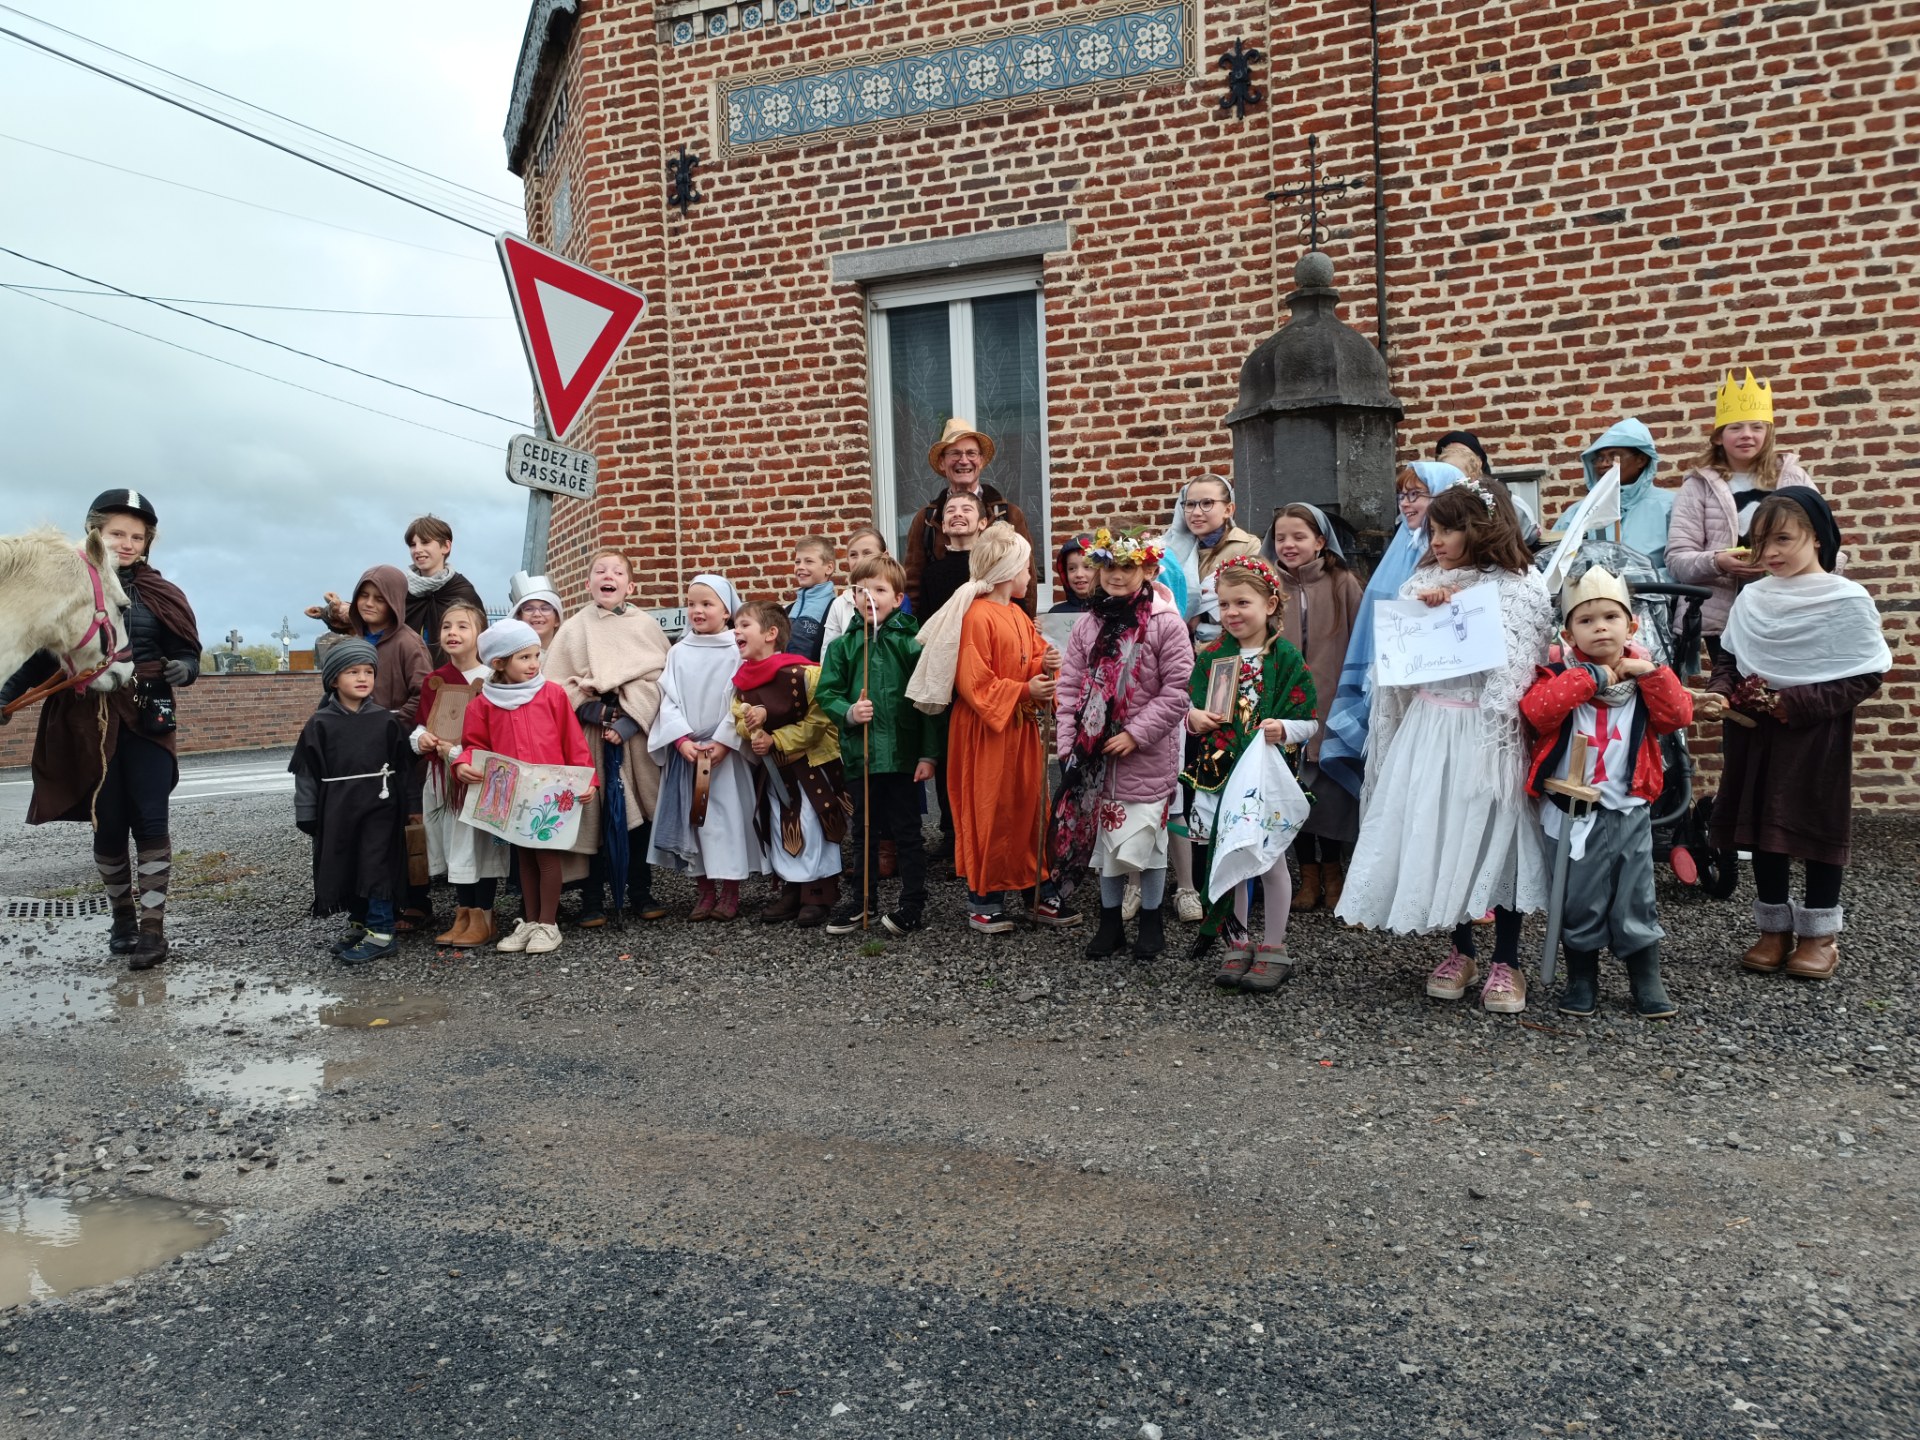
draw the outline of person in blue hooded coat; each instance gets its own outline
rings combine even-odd
[[[1591,490],[1608,469],[1617,464],[1621,472],[1621,512],[1620,543],[1645,555],[1664,580],[1668,576],[1665,557],[1674,492],[1656,487],[1659,456],[1648,428],[1636,418],[1626,418],[1612,425],[1581,453],[1587,488]],[[1589,538],[1613,539],[1608,527],[1591,532]]]

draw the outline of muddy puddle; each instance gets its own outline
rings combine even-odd
[[[84,1025],[115,1022],[137,1024],[178,1056],[172,1073],[208,1100],[255,1105],[300,1104],[349,1077],[353,1064],[329,1060],[315,1043],[322,1028],[372,1031],[430,1026],[450,1017],[449,1002],[428,994],[264,981],[257,975],[191,960],[135,975],[104,951],[106,921],[90,918],[61,924],[9,927],[0,936],[0,1036],[55,1032]]]
[[[147,1197],[107,1198],[77,1201],[45,1196],[0,1195],[0,1308],[108,1284],[164,1264],[213,1241],[225,1232],[225,1223],[198,1207]]]

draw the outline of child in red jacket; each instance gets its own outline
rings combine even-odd
[[[481,783],[485,776],[471,761],[479,749],[530,764],[566,765],[592,769],[593,762],[580,726],[563,687],[541,677],[542,652],[538,634],[525,622],[509,618],[492,625],[480,635],[477,647],[480,659],[491,667],[491,676],[466,710],[461,749],[454,761],[455,777],[469,786]],[[558,948],[562,940],[556,923],[561,884],[561,851],[515,846],[527,918],[497,944],[500,951],[546,953]]]
[[[1596,1010],[1599,951],[1608,946],[1629,973],[1635,1011],[1643,1018],[1666,1018],[1678,1012],[1661,983],[1650,816],[1664,780],[1658,737],[1686,727],[1692,720],[1692,697],[1668,667],[1654,664],[1630,641],[1637,629],[1626,584],[1600,566],[1591,566],[1561,591],[1566,657],[1539,669],[1520,706],[1533,740],[1527,790],[1540,799],[1541,823],[1550,841],[1558,842],[1560,827],[1572,822],[1571,859],[1562,911],[1566,983],[1559,1010],[1584,1017]],[[1589,816],[1571,821],[1543,784],[1565,777],[1574,734],[1586,737],[1586,773],[1578,778],[1599,791],[1600,800]]]

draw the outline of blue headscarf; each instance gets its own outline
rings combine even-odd
[[[1425,526],[1410,531],[1402,517],[1367,584],[1352,630],[1334,698],[1326,718],[1319,759],[1321,772],[1357,797],[1360,793],[1370,716],[1374,654],[1374,601],[1397,599],[1401,587],[1414,571],[1429,545]],[[1465,479],[1464,473],[1451,465],[1433,461],[1414,461],[1407,467],[1424,483],[1431,498]]]

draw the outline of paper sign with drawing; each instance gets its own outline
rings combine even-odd
[[[594,775],[592,768],[523,763],[491,752],[475,750],[470,763],[482,771],[482,782],[468,786],[459,819],[510,844],[536,849],[567,850],[574,846]]]
[[[1490,584],[1469,586],[1444,604],[1432,608],[1417,600],[1376,602],[1376,684],[1396,686],[1417,685],[1485,671],[1505,663],[1505,643],[1497,587]]]

